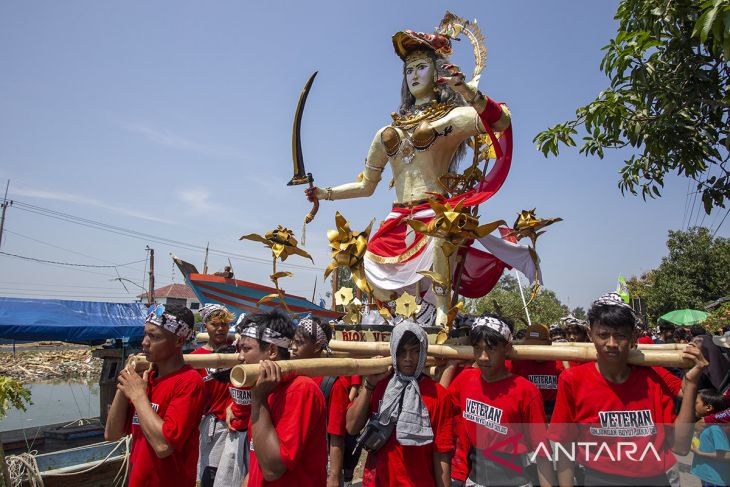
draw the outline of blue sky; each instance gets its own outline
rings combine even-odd
[[[300,2],[169,1],[149,2],[14,2],[0,3],[0,182],[10,179],[10,199],[190,244],[268,259],[268,251],[253,242],[238,242],[241,234],[267,231],[280,223],[299,232],[308,207],[301,190],[284,186],[291,176],[291,122],[299,93],[310,72],[320,70],[308,101],[302,132],[305,162],[320,186],[350,182],[360,170],[374,132],[387,123],[399,100],[401,66],[389,38],[402,27],[431,32],[448,7],[461,16],[478,19],[489,51],[480,89],[509,105],[513,115],[515,145],[512,171],[500,193],[480,208],[484,221],[502,218],[511,223],[519,210],[537,207],[538,216],[564,218],[537,242],[546,284],[569,306],[587,306],[593,298],[614,287],[619,274],[629,277],[657,266],[665,252],[667,230],[683,228],[688,181],[669,177],[662,199],[645,202],[639,197],[622,196],[616,185],[624,154],[610,153],[602,160],[580,156],[576,150],[563,150],[558,158],[544,159],[531,142],[537,132],[574,114],[576,108],[594,98],[608,83],[598,68],[602,47],[614,35],[616,2],[553,1],[489,2]],[[47,218],[12,206],[8,211],[2,251],[47,260],[100,265],[143,261],[147,242]],[[129,294],[114,280],[115,269],[63,268],[0,255],[0,294],[125,301],[140,290],[129,284]],[[387,188],[389,170],[375,195],[367,200],[323,202],[317,220],[307,228],[307,249],[315,256],[315,269],[302,259],[284,288],[289,292],[310,296],[316,275],[322,291],[321,270],[329,263],[325,231],[333,227],[336,208],[359,230],[387,213],[394,196]],[[168,258],[170,251],[202,267],[203,252],[151,242],[156,252],[156,283],[183,282]],[[238,278],[264,283],[271,269],[269,264],[233,258]],[[457,45],[453,60],[470,73],[473,65],[469,44]],[[144,262],[118,268],[120,275],[142,284]],[[225,265],[225,257],[211,256],[211,269]],[[703,223],[720,222],[715,213]],[[728,236],[728,224],[718,234]]]

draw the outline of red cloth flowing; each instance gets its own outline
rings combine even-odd
[[[512,130],[510,125],[497,139],[489,124],[495,122],[495,113],[501,115],[501,111],[495,112],[494,108],[499,106],[490,99],[487,108],[479,115],[495,149],[496,159],[492,168],[476,187],[464,193],[447,199],[442,196],[436,196],[441,202],[456,206],[460,201],[465,208],[476,206],[484,202],[496,194],[505,182],[511,166],[512,154]],[[406,218],[417,213],[431,208],[428,202],[411,208],[392,208],[392,213],[398,213],[399,217],[384,221],[368,243],[367,250],[372,254],[383,257],[394,257],[403,255],[409,251],[413,253],[399,262],[406,262],[419,256],[426,247],[422,242],[424,235],[416,233],[413,242],[406,244],[405,238],[409,227],[406,222]],[[469,242],[465,252],[464,268],[459,291],[464,297],[475,298],[486,295],[496,284],[505,268],[512,268],[489,253],[473,248]],[[415,218],[423,222],[429,222],[433,217]]]

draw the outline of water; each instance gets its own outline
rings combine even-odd
[[[99,383],[39,383],[26,385],[31,391],[32,405],[28,406],[25,412],[12,409],[8,412],[7,417],[0,421],[0,431],[6,431],[72,421],[82,418],[99,417]]]

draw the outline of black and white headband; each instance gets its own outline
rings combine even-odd
[[[179,319],[175,316],[169,313],[164,312],[164,305],[158,305],[153,307],[152,307],[145,320],[146,323],[150,323],[155,325],[187,340],[192,339],[193,331],[189,324]]]
[[[199,310],[200,318],[201,316],[201,321],[205,324],[212,315],[217,312],[221,312],[228,313],[228,309],[224,306],[219,304],[208,303]]]
[[[574,315],[570,315],[560,319],[561,323],[566,326],[576,326],[584,328],[589,328],[588,323],[573,316]]]
[[[321,344],[323,349],[329,354],[331,353],[326,335],[322,327],[323,325],[319,325],[312,319],[311,314],[304,317],[299,321],[298,326],[302,328],[315,342]]]
[[[266,342],[275,345],[279,347],[288,349],[291,344],[291,340],[278,332],[268,328],[264,328],[260,336],[258,333],[258,327],[255,323],[251,323],[251,325],[241,330],[240,335],[242,337],[247,337]]]
[[[476,318],[471,326],[472,329],[483,326],[485,326],[495,331],[504,337],[508,342],[512,342],[512,334],[507,324],[497,318],[490,316],[483,316]]]
[[[634,315],[634,311],[632,307],[624,301],[624,300],[618,293],[614,292],[610,292],[601,296],[592,303],[593,306],[618,306],[626,308],[630,310]]]

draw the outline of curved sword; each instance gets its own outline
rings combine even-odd
[[[306,83],[300,95],[294,119],[292,135],[292,157],[294,174],[292,179],[286,184],[290,186],[295,185],[308,184],[312,189],[314,179],[311,173],[306,173],[301,145],[301,138],[300,134],[301,126],[301,120],[307,97],[318,71],[315,71],[310,77]],[[314,218],[319,208],[319,201],[315,198],[312,209],[305,217],[305,224],[311,222]]]

